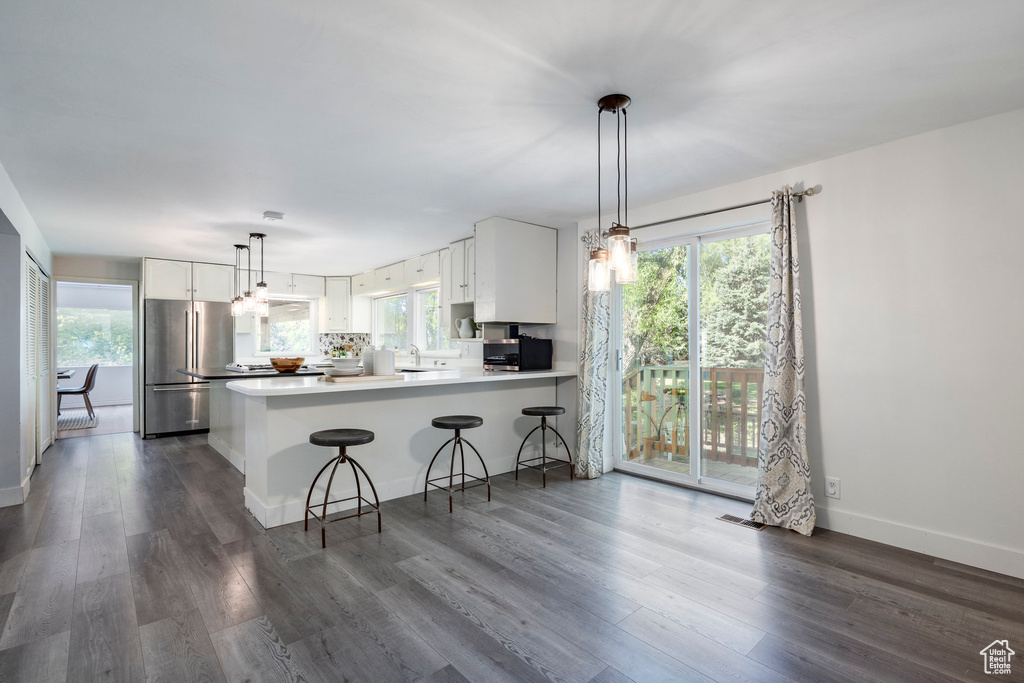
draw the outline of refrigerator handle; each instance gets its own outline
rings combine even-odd
[[[185,332],[184,336],[185,348],[185,362],[187,367],[192,367],[193,365],[191,358],[191,338],[192,336],[190,332],[190,311],[186,310],[184,313],[185,317]]]
[[[194,325],[193,336],[195,347],[193,362],[193,366],[199,367],[201,356],[200,314],[197,309],[194,314]]]

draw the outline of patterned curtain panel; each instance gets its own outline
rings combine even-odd
[[[756,521],[793,530],[810,536],[816,519],[806,447],[806,411],[804,385],[804,358],[797,239],[794,212],[794,199],[789,188],[773,193],[772,203],[771,258],[769,290],[768,335],[766,352],[760,447],[758,457],[758,472],[754,508],[751,518]]]
[[[605,422],[608,381],[610,312],[609,292],[590,292],[588,284],[589,271],[585,262],[583,270],[584,276],[584,290],[581,325],[582,339],[578,378],[579,398],[579,419],[577,429],[577,453],[575,471],[576,477],[595,478],[602,474],[605,451]],[[587,257],[598,241],[597,232],[593,230],[586,235]]]

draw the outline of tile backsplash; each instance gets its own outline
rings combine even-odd
[[[357,354],[365,347],[371,345],[371,335],[368,333],[322,333],[320,336],[320,351],[326,356],[331,356],[334,350],[347,346],[351,346],[352,350]]]

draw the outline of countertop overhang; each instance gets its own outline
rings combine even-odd
[[[223,368],[179,368],[177,372],[202,380],[231,380],[266,377],[292,377],[296,375],[309,376],[319,376],[325,374],[319,370],[301,370],[295,373],[280,373],[275,370],[245,373],[227,370]]]
[[[479,368],[451,368],[446,370],[409,372],[402,374],[398,379],[392,376],[382,377],[378,380],[363,379],[350,382],[324,382],[310,376],[278,375],[272,378],[246,378],[228,382],[227,389],[249,396],[263,397],[318,394],[445,385],[571,377],[577,376],[575,371],[557,371],[553,370],[512,372],[508,371],[485,371]]]

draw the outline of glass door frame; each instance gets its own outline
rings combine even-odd
[[[623,425],[623,349],[622,288],[612,280],[610,304],[610,340],[612,359],[610,377],[614,389],[611,394],[614,469],[747,501],[754,501],[754,487],[706,477],[701,471],[703,430],[701,410],[704,395],[700,342],[700,248],[702,244],[766,233],[770,231],[770,223],[763,218],[752,222],[702,231],[696,233],[662,237],[639,242],[637,251],[644,252],[687,245],[687,289],[689,324],[688,343],[688,396],[687,416],[690,438],[687,448],[689,456],[689,475],[630,462],[626,458]]]

